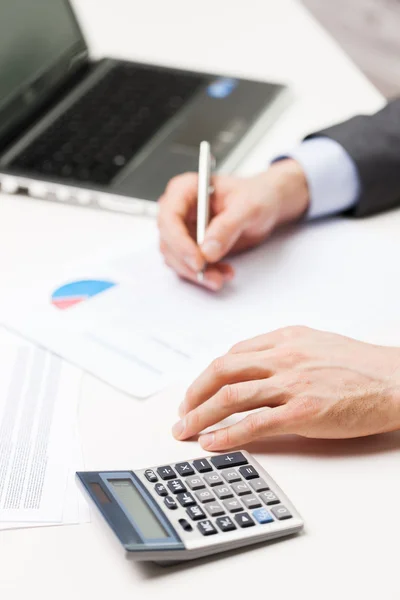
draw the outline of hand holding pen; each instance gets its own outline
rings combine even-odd
[[[198,173],[189,173],[178,176],[171,180],[160,200],[158,220],[160,235],[160,248],[166,262],[179,276],[215,291],[219,290],[234,277],[233,268],[225,262],[220,262],[227,256],[251,248],[263,242],[271,233],[279,225],[300,219],[307,209],[309,200],[307,182],[299,164],[295,160],[287,159],[274,164],[266,171],[252,177],[245,178],[226,175],[212,175],[212,184],[213,192],[209,195],[209,225],[204,227],[205,222],[208,221],[207,214],[203,211],[199,228],[204,230],[204,239],[198,237],[198,200],[200,183]],[[206,192],[206,182],[202,184]]]

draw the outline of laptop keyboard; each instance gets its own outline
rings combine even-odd
[[[32,173],[69,180],[105,185],[111,182],[132,158],[170,118],[174,116],[205,82],[205,77],[189,74],[183,74],[126,64],[117,64],[103,78],[14,159],[10,166]]]

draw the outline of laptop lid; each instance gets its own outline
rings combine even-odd
[[[63,83],[87,61],[88,50],[83,36],[68,0],[1,0],[0,5],[0,138],[2,142],[25,119],[42,105],[55,89]]]

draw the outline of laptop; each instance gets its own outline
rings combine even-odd
[[[250,148],[276,119],[287,104],[287,87],[281,84],[243,79],[216,73],[203,73],[108,58],[93,61],[77,19],[68,0],[0,0],[0,187],[3,192],[25,194],[29,197],[135,214],[156,212],[156,203],[170,178],[180,173],[197,170],[199,142],[208,139],[220,172],[230,172],[238,165]]]

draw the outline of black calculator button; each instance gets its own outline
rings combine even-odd
[[[176,509],[177,509],[177,504],[174,498],[167,496],[164,500],[165,504],[168,508],[173,510]]]
[[[269,488],[268,484],[261,478],[257,478],[259,479],[254,479],[249,482],[254,491],[259,492],[265,491],[269,489]]]
[[[266,505],[270,505],[279,504],[280,502],[279,498],[276,495],[276,494],[271,491],[266,491],[259,494],[260,497]]]
[[[194,468],[200,473],[204,473],[212,471],[212,468],[209,462],[205,459],[201,459],[197,460],[194,460],[193,463]]]
[[[216,519],[216,523],[221,530],[221,531],[226,532],[232,531],[236,529],[236,527],[230,517],[221,517]]]
[[[259,478],[259,475],[255,468],[251,465],[247,465],[240,468],[239,471],[240,472],[244,479],[249,480]]]
[[[177,494],[177,498],[180,504],[184,507],[189,507],[193,506],[197,503],[196,502],[191,494],[187,492],[183,493],[181,493]]]
[[[174,480],[168,482],[168,487],[170,491],[176,494],[186,492],[186,487],[178,478]]]
[[[238,524],[241,528],[245,528],[250,527],[255,525],[254,521],[253,520],[249,515],[249,514],[244,512],[239,514],[235,515],[235,519]]]
[[[197,526],[200,532],[205,536],[212,535],[217,533],[216,529],[210,520],[207,520],[199,522]]]
[[[179,463],[175,465],[175,468],[179,475],[183,477],[188,476],[194,475],[194,471],[191,465],[187,462],[182,462],[184,463]]]
[[[179,519],[179,522],[183,529],[188,532],[193,530],[193,529],[190,523],[185,519]]]
[[[157,472],[161,479],[166,480],[174,479],[176,478],[176,474],[172,467],[168,466],[165,466],[157,468]]]
[[[158,478],[154,471],[149,469],[144,472],[146,478],[149,482],[154,483],[158,481]]]
[[[189,507],[186,512],[189,515],[191,519],[195,521],[205,519],[206,515],[200,506],[196,505],[195,506]]]
[[[161,483],[157,483],[154,487],[158,495],[163,496],[167,496],[168,494],[168,492],[164,485]]]
[[[283,520],[292,518],[292,514],[290,512],[285,506],[282,505],[271,507],[271,511],[275,517],[279,520]]]
[[[222,455],[212,457],[211,460],[212,464],[218,469],[223,469],[248,464],[248,462],[244,455],[240,452],[233,452],[233,453]]]

